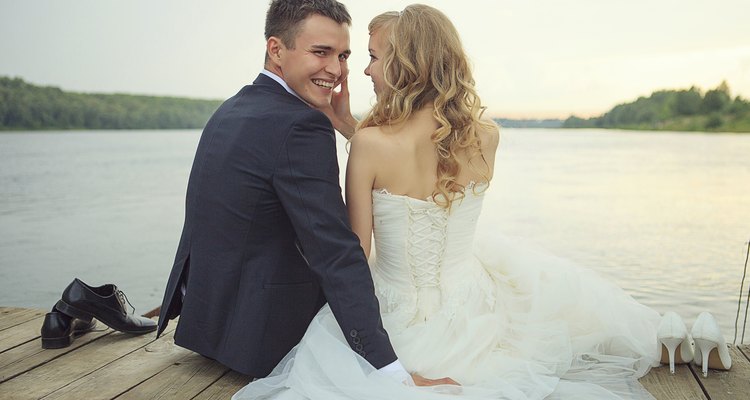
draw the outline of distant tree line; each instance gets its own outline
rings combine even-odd
[[[0,77],[0,130],[99,129],[179,129],[202,128],[222,101],[118,94],[89,94],[65,92],[56,87],[43,87],[30,84],[19,78]]]
[[[640,97],[634,102],[618,105],[601,116],[587,119],[570,116],[563,124],[563,128],[611,128],[649,130],[746,132],[750,132],[750,102],[738,96],[732,99],[727,83],[723,82],[716,88],[703,93],[695,86],[687,90],[668,90],[656,91],[648,97]]]
[[[563,125],[563,121],[559,119],[515,119],[499,118],[495,118],[494,121],[502,127],[507,128],[559,128]]]

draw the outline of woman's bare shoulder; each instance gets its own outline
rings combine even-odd
[[[356,137],[365,138],[364,140],[371,140],[375,137],[382,136],[382,131],[380,127],[376,126],[367,127],[361,128],[353,135],[352,140]]]
[[[483,149],[488,150],[492,150],[496,149],[499,143],[500,139],[500,128],[494,121],[487,119],[483,119],[484,124],[479,126],[478,135],[482,143]]]
[[[388,141],[385,134],[383,132],[379,127],[374,126],[359,129],[352,137],[350,140],[352,147],[365,148],[370,152],[381,150],[388,146]]]

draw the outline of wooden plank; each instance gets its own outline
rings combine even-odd
[[[136,336],[119,332],[113,332],[90,344],[79,348],[0,384],[0,393],[12,393],[11,398],[27,399],[43,397],[79,379],[124,356],[146,346],[155,340],[154,333]],[[175,324],[170,324],[165,334],[169,334],[173,331]]]
[[[220,364],[174,345],[172,336],[176,321],[172,322],[163,336],[155,342],[153,334],[134,336],[112,331],[99,324],[100,331],[89,333],[75,340],[71,346],[64,349],[42,350],[38,337],[45,311],[14,308],[0,308],[0,324],[5,323],[6,329],[0,329],[0,398],[6,399],[49,398],[114,398],[137,399],[146,398],[169,399],[228,399],[252,379],[228,369]],[[750,398],[750,345],[729,348],[734,362],[731,371],[710,370],[707,378],[703,378],[699,366],[678,366],[675,375],[670,374],[668,367],[656,368],[639,381],[659,400],[688,399],[718,400]]]
[[[0,321],[6,316],[15,313],[27,310],[29,310],[29,308],[19,307],[14,307],[0,306]]]
[[[5,319],[10,317],[16,314],[30,310],[32,310],[28,308],[16,307],[0,307],[0,329],[4,327],[2,324]]]
[[[732,360],[732,366],[730,371],[722,371],[709,369],[708,375],[705,379],[702,374],[701,368],[694,364],[690,367],[711,400],[733,400],[750,398],[750,362],[736,346],[730,346],[729,349]]]
[[[101,398],[108,399],[114,398],[147,380],[192,352],[174,344],[172,331],[153,342],[102,367],[87,375],[80,378],[44,397],[45,400],[78,398],[83,399]]]
[[[100,323],[94,330],[76,338],[71,345],[65,348],[57,349],[42,349],[40,339],[31,341],[16,347],[4,353],[0,354],[0,383],[4,382],[14,377],[68,353],[78,348],[113,332],[115,332]]]
[[[4,330],[37,317],[40,312],[43,316],[46,311],[42,310],[14,307],[0,307],[0,331]]]
[[[7,329],[0,331],[0,352],[4,352],[14,347],[41,337],[41,328],[43,321],[43,314],[25,322],[19,324]]]
[[[743,353],[746,359],[750,360],[750,345],[741,345],[737,347],[739,348],[739,350]]]
[[[164,399],[190,399],[202,392],[225,374],[229,369],[221,364],[196,353],[192,353],[120,396],[117,400]]]
[[[690,369],[687,365],[676,365],[675,374],[671,374],[668,366],[661,366],[653,369],[644,377],[639,380],[642,385],[658,400],[707,400],[701,387],[695,379]]]
[[[230,398],[235,393],[250,382],[252,378],[246,375],[241,374],[235,371],[230,370],[217,381],[197,396],[192,399],[195,400],[225,400]]]
[[[47,311],[36,309],[8,308],[0,308],[0,331],[2,331],[13,327],[17,325],[42,316],[42,318]],[[4,350],[0,347],[0,351]],[[40,327],[41,329],[41,322]]]

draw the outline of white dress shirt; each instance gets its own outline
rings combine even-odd
[[[269,77],[281,85],[285,90],[299,99],[309,105],[306,101],[299,96],[295,91],[291,89],[288,85],[282,78],[270,71],[264,68],[260,73]]]

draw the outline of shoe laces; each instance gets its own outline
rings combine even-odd
[[[134,306],[130,303],[126,295],[121,290],[117,289],[116,288],[115,293],[117,297],[124,310],[126,302],[129,305],[132,310],[132,314],[134,314],[135,310]]]

